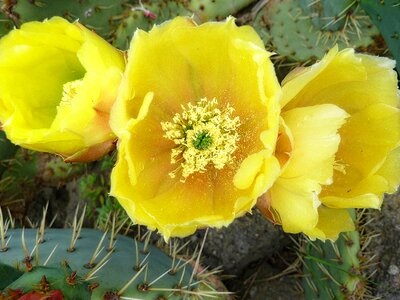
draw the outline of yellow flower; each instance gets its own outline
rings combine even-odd
[[[148,33],[139,30],[135,33],[128,56],[128,62],[121,89],[111,114],[111,126],[119,138],[118,151],[118,161],[111,176],[111,194],[116,197],[134,221],[160,231],[167,240],[171,236],[185,236],[191,234],[199,227],[212,226],[219,227],[228,225],[235,218],[250,210],[254,205],[257,198],[269,188],[279,172],[279,163],[273,155],[279,126],[279,102],[281,90],[276,78],[272,64],[262,42],[253,29],[247,26],[237,27],[231,17],[224,22],[207,23],[197,26],[192,19],[179,17],[171,21],[155,27]]]
[[[353,49],[348,49],[338,52],[337,48],[333,48],[320,62],[310,67],[297,69],[288,75],[283,82],[283,94],[280,137],[277,144],[276,155],[282,166],[282,173],[269,192],[259,199],[258,205],[265,214],[278,223],[282,224],[284,231],[294,233],[303,232],[314,238],[335,240],[340,232],[353,230],[354,226],[347,209],[352,208],[380,208],[384,193],[395,193],[400,181],[400,129],[399,94],[397,88],[397,77],[394,69],[394,62],[388,59],[359,54],[355,54]]]
[[[16,144],[35,150],[60,154],[68,161],[84,161],[97,159],[112,148],[115,137],[109,126],[109,112],[115,99],[125,65],[123,54],[98,36],[77,22],[72,24],[58,16],[46,21],[24,23],[20,29],[13,30],[0,40],[0,122],[9,139]]]

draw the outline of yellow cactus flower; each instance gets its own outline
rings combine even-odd
[[[109,113],[112,105],[115,100],[125,65],[123,54],[94,33],[77,22],[71,24],[58,16],[43,22],[30,22],[23,24],[20,29],[15,29],[0,40],[0,122],[9,139],[14,143],[33,150],[56,153],[62,156],[68,161],[87,161],[99,158],[111,149],[116,138],[109,126]]]
[[[276,156],[282,165],[282,173],[271,189],[258,202],[258,206],[269,218],[282,225],[284,230],[291,233],[305,232],[311,238],[335,240],[340,232],[354,230],[354,225],[347,209],[352,208],[380,208],[384,193],[394,193],[400,182],[400,128],[399,93],[397,89],[397,76],[394,70],[394,61],[384,58],[354,53],[354,49],[346,49],[339,52],[334,47],[320,62],[310,67],[296,69],[284,79],[280,135],[277,143]]]
[[[152,29],[149,33],[140,30],[135,33],[128,55],[128,61],[119,95],[111,113],[111,126],[119,138],[118,151],[118,160],[111,177],[111,194],[116,197],[133,220],[152,229],[157,229],[167,239],[171,236],[185,236],[194,232],[197,228],[209,226],[219,227],[228,225],[235,218],[247,212],[255,205],[257,198],[269,188],[279,173],[279,163],[273,154],[279,127],[279,103],[281,92],[272,64],[262,42],[253,29],[247,26],[237,27],[232,17],[223,22],[210,22],[197,26],[191,18],[179,17]]]

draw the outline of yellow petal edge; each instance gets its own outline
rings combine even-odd
[[[345,49],[339,52],[336,46],[319,62],[310,67],[297,69],[288,74],[283,83],[282,118],[286,129],[281,131],[275,155],[281,159],[282,169],[280,176],[268,193],[267,197],[260,198],[260,207],[269,209],[266,215],[282,225],[285,231],[293,233],[303,232],[311,238],[336,240],[340,232],[354,230],[354,225],[347,209],[356,208],[380,208],[385,193],[394,193],[398,188],[400,181],[400,129],[399,92],[397,88],[397,76],[394,70],[394,61],[385,58],[353,53],[355,49]],[[337,117],[336,121],[329,118],[336,112]]]
[[[237,27],[232,17],[223,22],[211,22],[198,25],[190,18],[178,17],[170,21],[154,27],[150,32],[136,31],[129,50],[127,67],[117,101],[112,109],[110,125],[119,138],[118,151],[118,160],[111,177],[111,194],[117,198],[133,221],[157,230],[167,239],[172,236],[186,236],[193,233],[197,228],[227,226],[237,217],[251,210],[259,196],[268,189],[279,174],[280,165],[273,155],[279,126],[279,105],[281,90],[275,75],[272,63],[269,59],[270,53],[265,50],[262,42],[253,29],[247,26]],[[241,119],[237,132],[239,137],[232,160],[221,169],[209,164],[205,170],[194,173],[183,180],[179,172],[179,165],[171,163],[171,152],[175,145],[172,141],[166,138],[161,123],[170,122],[188,106],[197,103],[200,99],[217,100],[218,109],[223,110],[226,105],[233,108],[232,116]]]
[[[59,16],[40,22],[29,22],[22,25],[20,29],[14,29],[0,40],[0,122],[9,139],[14,143],[29,149],[59,154],[69,161],[84,161],[97,159],[109,151],[113,146],[112,141],[116,138],[109,125],[109,115],[112,104],[115,100],[125,65],[123,54],[94,33],[77,22],[71,24]]]

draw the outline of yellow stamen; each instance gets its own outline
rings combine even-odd
[[[60,105],[72,104],[71,103],[73,98],[77,95],[80,88],[83,84],[83,81],[81,80],[74,80],[76,81],[71,81],[64,84],[63,87],[63,93]]]
[[[232,153],[237,149],[236,143],[239,139],[237,129],[240,125],[240,121],[239,117],[231,117],[234,110],[229,104],[222,110],[217,108],[218,102],[215,98],[209,101],[204,97],[194,105],[190,103],[186,107],[182,106],[182,113],[177,113],[173,118],[172,122],[161,122],[162,129],[165,131],[164,137],[173,141],[177,146],[171,150],[171,164],[181,162],[179,167],[168,175],[174,178],[178,170],[182,168],[183,183],[188,176],[196,172],[204,173],[208,164],[213,164],[216,169],[221,169],[227,164],[231,163],[233,159]]]

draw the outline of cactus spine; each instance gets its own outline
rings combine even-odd
[[[400,74],[400,24],[399,20],[400,16],[400,2],[396,0],[377,1],[375,0],[361,0],[360,3],[361,7],[369,14],[371,18],[373,23],[377,26],[384,38],[392,55],[396,59],[397,63],[397,70]]]
[[[306,241],[302,246],[301,255],[304,263],[303,268],[304,276],[302,282],[302,286],[304,293],[306,299],[362,299],[367,293],[367,281],[361,272],[363,259],[360,235],[359,231],[353,231],[341,234],[337,241],[333,242],[329,241]],[[351,211],[354,220],[356,213],[354,209]]]
[[[217,291],[209,281],[207,272],[199,272],[198,260],[195,256],[187,260],[177,254],[179,246],[175,245],[170,252],[171,256],[150,244],[150,231],[146,234],[142,240],[137,240],[119,234],[126,221],[120,224],[114,218],[110,227],[104,232],[94,229],[82,229],[84,212],[80,218],[76,213],[72,229],[45,229],[45,222],[43,218],[39,229],[8,229],[13,222],[5,221],[1,213],[0,218],[1,248],[0,255],[0,274],[0,299],[74,299],[78,300],[95,299],[109,300],[114,299],[181,299],[185,297],[196,299],[211,298],[224,299],[225,292]]]
[[[253,25],[266,43],[267,47],[278,53],[281,62],[291,63],[295,66],[302,64],[309,63],[321,58],[327,50],[338,44],[340,48],[352,47],[357,48],[359,47],[366,48],[375,43],[374,38],[379,35],[377,28],[373,25],[368,17],[356,1],[341,0],[335,1],[325,1],[321,0],[317,1],[305,0],[300,1],[290,0],[272,0],[257,15]]]

